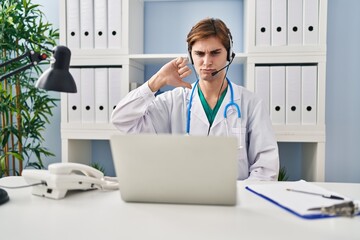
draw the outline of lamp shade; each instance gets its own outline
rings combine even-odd
[[[77,88],[74,79],[69,71],[70,63],[71,51],[65,46],[56,46],[53,50],[53,58],[56,60],[51,64],[50,68],[45,71],[39,78],[35,86],[42,89],[56,91],[60,92],[77,93]]]

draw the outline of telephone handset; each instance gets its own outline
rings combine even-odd
[[[118,189],[118,183],[116,178],[105,177],[101,171],[86,165],[77,163],[55,163],[49,165],[48,170],[43,170],[27,169],[23,170],[22,175],[27,183],[30,184],[43,183],[32,187],[32,194],[54,199],[60,199],[65,197],[68,190],[87,190],[94,189],[113,190]]]
[[[100,171],[94,168],[87,165],[75,163],[56,163],[49,165],[48,169],[51,174],[63,175],[70,174],[82,174],[86,176],[92,177],[100,179],[104,177],[104,174]]]

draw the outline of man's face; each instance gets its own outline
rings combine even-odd
[[[222,44],[219,38],[214,36],[208,38],[196,41],[192,47],[192,52],[191,50],[192,57],[194,64],[195,69],[200,79],[207,81],[219,78],[219,79],[223,80],[225,74],[225,70],[220,72],[214,76],[212,76],[212,73],[219,69],[223,68],[227,63],[227,52],[225,48]]]

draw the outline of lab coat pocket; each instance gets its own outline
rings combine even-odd
[[[232,128],[231,132],[231,136],[237,137],[236,138],[238,142],[237,146],[238,152],[239,155],[241,159],[246,159],[246,147],[245,149],[246,143],[246,138],[245,140],[246,132],[246,128]]]

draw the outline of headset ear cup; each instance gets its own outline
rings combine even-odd
[[[229,46],[230,46],[227,53],[228,53],[227,56],[227,61],[231,62],[235,55],[233,51],[233,43],[231,35],[230,34],[228,35],[229,39]]]
[[[188,59],[191,65],[192,64],[193,65],[194,64],[191,53],[192,52],[188,51]]]
[[[231,62],[232,58],[232,54],[233,56],[232,52],[232,48],[231,47],[228,51],[227,57],[227,61],[230,62]]]

